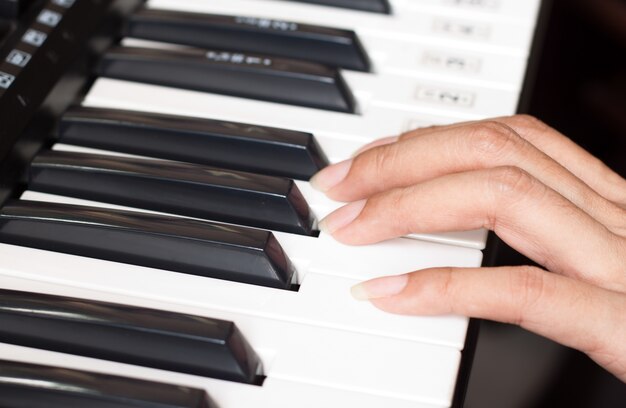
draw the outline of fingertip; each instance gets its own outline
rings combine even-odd
[[[349,172],[353,161],[349,159],[326,167],[314,175],[309,181],[312,187],[317,190],[325,193],[343,181]]]
[[[318,227],[323,232],[332,235],[339,230],[347,226],[355,220],[360,214],[365,206],[367,200],[360,200],[348,204],[336,210],[320,221]]]
[[[358,300],[369,300],[392,297],[402,292],[406,287],[408,283],[408,275],[404,274],[400,275],[388,276],[365,281],[353,286],[351,289],[351,293],[354,298]]]

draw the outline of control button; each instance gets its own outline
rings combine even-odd
[[[31,58],[30,54],[20,50],[14,49],[9,54],[6,59],[8,63],[21,67],[23,67],[27,65]]]
[[[22,37],[22,41],[28,44],[32,45],[36,47],[40,47],[44,43],[47,38],[47,34],[43,32],[33,29],[28,29]]]
[[[0,71],[0,88],[4,89],[8,89],[14,81],[15,80],[15,76]]]
[[[43,9],[40,13],[37,18],[37,22],[46,25],[50,27],[54,27],[58,25],[62,18],[62,14],[47,9]]]
[[[52,0],[52,3],[55,5],[66,8],[70,8],[75,2],[75,0]]]

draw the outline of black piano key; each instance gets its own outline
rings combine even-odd
[[[251,384],[260,384],[260,360],[233,322],[209,318],[88,300],[7,290],[0,290],[0,341],[6,343],[154,368]]]
[[[232,122],[159,114],[109,109],[75,107],[70,109],[62,116],[59,128],[59,141],[66,143],[185,162],[210,165],[244,171],[307,180],[329,163],[312,134],[308,133]]]
[[[0,405],[4,408],[56,408],[79,407],[102,408],[209,408],[214,406],[204,390],[167,384],[63,368],[0,360]]]
[[[316,4],[357,10],[389,14],[391,13],[391,8],[388,0],[288,0],[299,2]]]
[[[293,268],[275,237],[270,232],[248,228],[174,217],[75,205],[21,201],[11,201],[0,210],[0,242],[155,268],[208,277],[278,288],[289,289],[292,282]]]
[[[257,53],[320,63],[331,66],[369,72],[371,64],[362,45],[354,31],[275,20],[251,17],[206,14],[150,9],[143,9],[130,17],[126,29],[126,35],[132,37],[180,44],[204,48],[214,48]]]
[[[317,64],[269,57],[263,55],[193,49],[170,50],[135,47],[114,47],[103,55],[97,69],[97,74],[107,77],[241,97],[349,113],[355,113],[355,101],[347,85],[338,70]]]
[[[29,189],[49,193],[69,196],[217,221],[308,235],[314,234],[314,217],[304,198],[292,180],[178,162],[67,152],[48,151],[38,155],[31,164],[29,174]]]

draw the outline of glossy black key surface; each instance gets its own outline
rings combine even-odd
[[[161,383],[63,368],[0,360],[0,406],[4,408],[57,408],[78,407],[101,408],[209,408],[214,407],[204,390]]]
[[[357,10],[388,14],[392,11],[388,0],[287,0],[290,1],[308,3],[352,9]]]
[[[107,77],[153,84],[228,95],[328,110],[351,113],[355,113],[355,101],[347,85],[338,70],[317,64],[252,54],[192,49],[171,50],[136,47],[114,47],[103,55],[97,69],[97,74]]]
[[[0,289],[0,341],[6,343],[167,370],[257,385],[259,381],[260,361],[234,323],[216,319],[88,300]]]
[[[271,175],[307,180],[329,163],[312,134],[308,133],[247,124],[179,116],[120,110],[82,107],[73,107],[62,116],[59,128],[59,140],[65,143],[141,155]]]
[[[146,209],[217,221],[308,235],[314,234],[314,216],[293,180],[222,169],[193,164],[150,159],[132,158],[70,152],[48,151],[39,154],[32,162],[29,174],[29,189],[33,190]]]
[[[293,275],[293,268],[280,245],[271,232],[243,227],[165,216],[84,206],[48,203],[19,200],[11,201],[0,210],[0,242],[78,255],[214,278],[285,289],[290,288]]]
[[[320,63],[331,66],[363,71],[369,71],[372,67],[363,47],[354,31],[303,24],[287,21],[264,19],[251,16],[235,16],[194,13],[152,9],[143,9],[130,17],[125,34],[130,37],[181,44],[203,48],[250,52]]]

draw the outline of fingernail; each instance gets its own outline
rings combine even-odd
[[[324,168],[316,174],[310,179],[310,184],[316,189],[320,191],[325,192],[337,185],[346,177],[350,169],[352,163],[352,159],[349,159]]]
[[[373,148],[376,147],[393,143],[399,140],[399,136],[388,136],[390,137],[385,137],[378,139],[363,146],[356,151],[352,154],[352,158],[358,155],[363,152]]]
[[[320,230],[326,233],[331,234],[355,220],[361,212],[366,203],[366,200],[360,200],[346,205],[336,210],[320,221],[319,226]]]
[[[378,278],[363,282],[353,286],[351,289],[351,293],[354,298],[358,300],[367,300],[388,297],[396,295],[403,291],[408,283],[408,275],[404,274],[402,275],[398,275]]]

